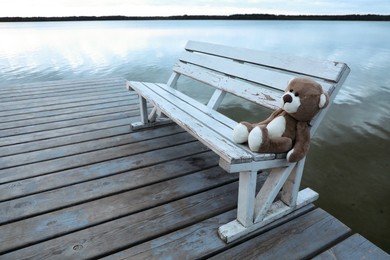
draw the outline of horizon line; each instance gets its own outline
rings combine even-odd
[[[302,14],[268,14],[254,13],[252,14],[242,14],[220,15],[191,15],[183,14],[185,15],[153,16],[137,16],[115,15],[109,15],[99,16],[89,15],[67,16],[33,16],[29,17],[21,16],[10,16],[0,17],[0,22],[37,21],[85,21],[92,20],[90,21],[101,20],[188,20],[192,19],[197,20],[209,20],[213,19],[228,20],[272,20],[316,20],[356,20],[379,21],[390,21],[390,15],[376,14]]]

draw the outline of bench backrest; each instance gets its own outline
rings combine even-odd
[[[216,88],[215,92],[209,103],[212,108],[217,109],[223,98],[226,92],[230,93],[265,107],[272,109],[277,109],[280,104],[280,99],[289,81],[295,77],[306,77],[311,78],[321,84],[323,88],[329,94],[331,103],[339,89],[345,80],[350,70],[346,64],[340,62],[326,61],[319,61],[299,57],[295,57],[278,54],[271,54],[266,52],[193,41],[189,41],[186,46],[184,51],[179,60],[173,67],[174,72],[168,84],[174,84],[180,74],[207,84]],[[316,129],[318,125],[312,122],[312,134]],[[322,111],[314,121],[320,121]]]

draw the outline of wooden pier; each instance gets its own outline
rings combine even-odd
[[[0,87],[0,259],[79,259],[94,258],[121,259],[195,259],[202,258],[225,259],[300,259],[304,258],[329,259],[389,259],[389,255],[358,234],[354,234],[348,227],[322,209],[309,205],[236,242],[227,245],[218,237],[217,230],[219,226],[236,218],[235,208],[237,201],[238,175],[225,173],[218,165],[218,157],[175,124],[131,133],[129,125],[139,118],[138,97],[126,91],[124,79],[93,79],[87,80],[47,82]],[[260,176],[258,186],[265,179]]]

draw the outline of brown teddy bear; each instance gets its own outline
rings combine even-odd
[[[286,159],[290,162],[296,162],[304,158],[308,151],[310,140],[310,121],[320,110],[328,105],[329,101],[328,95],[324,93],[320,84],[308,78],[294,78],[289,82],[282,99],[282,107],[273,112],[267,119],[259,123],[253,124],[246,122],[241,122],[234,128],[233,135],[233,140],[237,143],[243,143],[247,142],[251,151],[265,153],[281,153],[288,152]]]

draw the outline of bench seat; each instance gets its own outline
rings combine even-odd
[[[166,84],[128,81],[128,88],[138,92],[155,107],[156,107],[175,122],[194,136],[220,156],[227,164],[240,164],[255,161],[260,161],[276,159],[276,154],[260,153],[255,153],[249,150],[247,146],[243,145],[239,145],[233,142],[232,137],[233,128],[236,126],[237,122],[207,106],[202,104],[190,97],[185,95],[179,91],[170,87]]]

